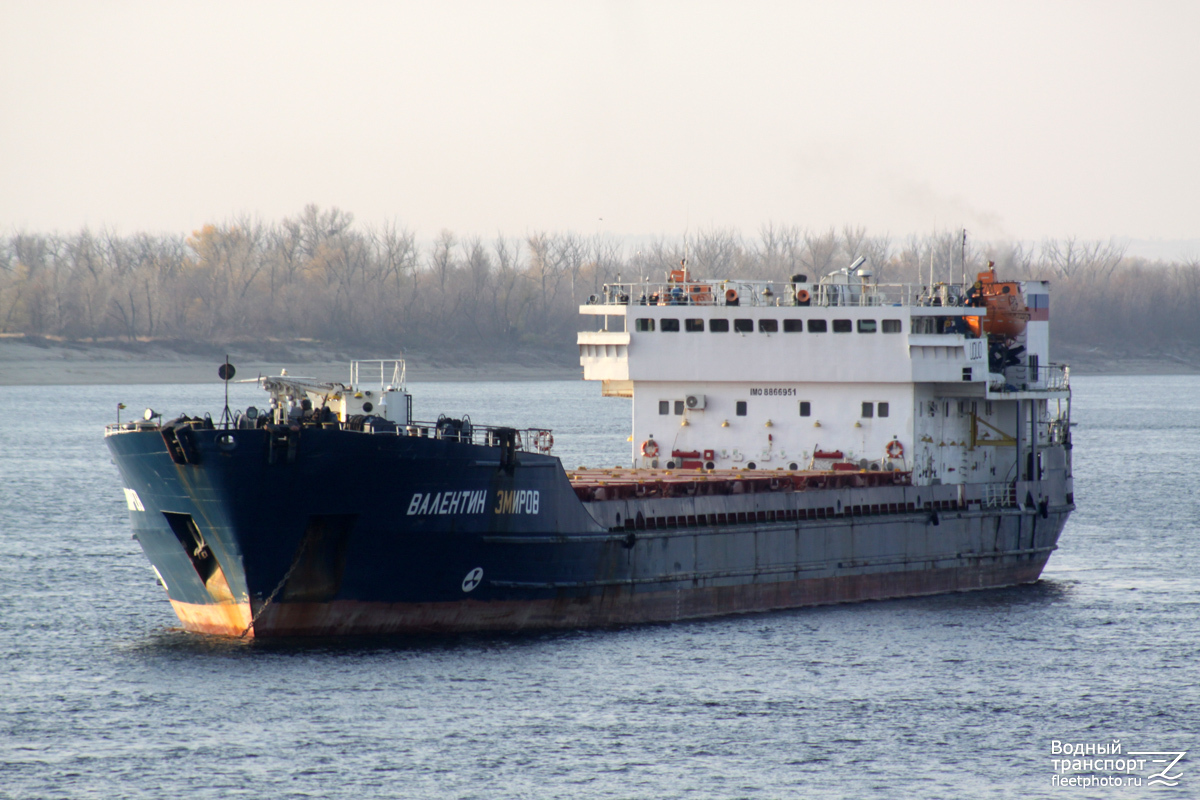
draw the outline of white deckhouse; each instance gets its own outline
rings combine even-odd
[[[584,379],[601,381],[604,395],[633,398],[633,462],[636,467],[678,469],[891,470],[911,472],[913,484],[995,483],[1035,479],[1046,469],[1064,469],[1065,464],[1043,464],[1044,457],[1064,460],[1067,448],[1039,449],[1069,442],[1069,371],[1048,359],[1048,284],[1043,281],[1000,282],[989,269],[972,285],[878,285],[858,263],[812,282],[798,274],[788,283],[693,278],[685,267],[671,272],[664,283],[611,283],[579,311],[597,318],[597,330],[578,333]]]

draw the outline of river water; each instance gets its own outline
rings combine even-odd
[[[923,797],[1200,797],[1200,479],[1200,377],[1075,377],[1076,510],[1039,585],[1002,590],[599,631],[290,644],[210,640],[183,633],[130,531],[120,484],[101,437],[119,402],[166,412],[221,410],[220,386],[3,387],[0,435],[0,797],[15,798],[292,798]],[[567,466],[627,464],[628,401],[600,398],[594,384],[549,382],[413,385],[417,417],[469,413],[476,422],[554,427],[557,452]],[[1172,768],[1178,787],[1149,786],[1150,763],[1116,786],[1056,786],[1056,742],[1112,744],[1128,751],[1192,751]],[[260,401],[256,388],[234,386],[231,406]],[[1112,773],[1071,768],[1059,778]]]

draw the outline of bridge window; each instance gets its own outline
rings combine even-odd
[[[668,415],[670,412],[670,401],[666,400],[660,400],[658,406],[660,415]]]
[[[811,403],[808,401],[799,401],[799,415],[803,417],[811,416]]]
[[[736,401],[736,416],[747,416],[747,401]]]
[[[808,319],[808,331],[811,333],[822,333],[827,332],[827,321],[823,319]]]
[[[862,418],[872,418],[874,415],[874,404],[871,402],[862,402],[862,412],[861,414]]]
[[[882,332],[886,334],[889,333],[901,333],[901,321],[898,319],[886,319],[882,321]]]
[[[661,332],[679,332],[680,328],[679,319],[661,319]]]
[[[690,318],[685,320],[685,330],[688,332],[704,332],[704,323],[703,319],[698,319]]]
[[[852,321],[848,319],[835,319],[833,322],[833,332],[838,333],[847,333],[852,332],[853,328]]]
[[[754,328],[753,324],[753,320],[747,319],[734,319],[734,328],[735,332],[744,333],[748,333],[753,332]]]
[[[910,331],[915,334],[937,334],[939,329],[938,318],[934,317],[912,317]]]
[[[729,332],[729,319],[711,319],[709,322],[709,332]]]
[[[876,320],[870,319],[861,319],[857,321],[857,329],[859,333],[875,333],[877,330],[877,324]]]
[[[774,333],[778,332],[778,321],[774,319],[760,319],[758,324],[759,326],[759,331],[765,333]]]
[[[684,411],[684,400],[675,400],[674,403],[674,415],[683,415]]]
[[[797,319],[785,319],[783,322],[783,329],[785,333],[798,333],[803,331],[803,320]]]
[[[653,332],[655,329],[655,322],[653,319],[643,318],[637,318],[635,321],[635,332]]]
[[[889,403],[885,402],[881,402],[877,404],[877,416],[883,418],[889,416]]]

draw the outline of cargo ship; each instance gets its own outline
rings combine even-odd
[[[800,274],[785,282],[698,279],[682,264],[659,281],[609,284],[579,308],[590,329],[577,334],[583,377],[633,405],[630,463],[624,468],[566,470],[554,453],[553,430],[475,424],[467,418],[414,419],[402,360],[356,361],[346,382],[280,375],[260,378],[264,405],[212,417],[147,418],[106,427],[106,440],[123,483],[131,525],[184,629],[200,633],[244,637],[412,634],[622,625],[1009,586],[1037,581],[1073,508],[1069,368],[1049,362],[1049,295],[1046,281],[1000,281],[990,268],[970,284],[894,285],[876,283],[861,261],[813,281]]]

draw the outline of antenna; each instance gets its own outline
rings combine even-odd
[[[962,248],[960,261],[962,273],[962,284],[965,289],[967,284],[965,262],[965,251],[967,240],[967,231],[964,226],[962,230]]]
[[[228,353],[226,354],[225,361],[218,369],[218,375],[220,379],[224,381],[224,407],[220,421],[223,428],[229,428],[233,421],[233,418],[228,405],[228,389],[229,381],[236,375],[236,369],[229,361]]]

